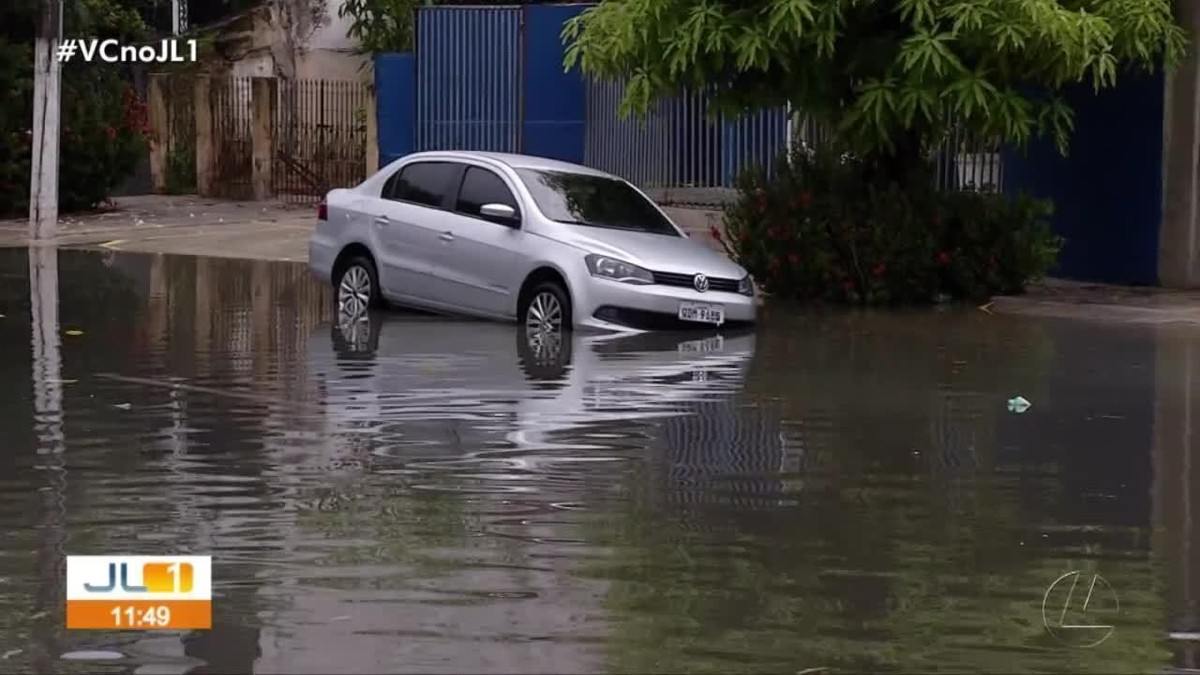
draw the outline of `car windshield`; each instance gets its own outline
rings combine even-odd
[[[608,177],[568,172],[525,169],[516,170],[529,190],[538,207],[546,217],[554,221],[595,227],[636,231],[671,236],[681,236],[674,227],[651,202],[625,181]]]

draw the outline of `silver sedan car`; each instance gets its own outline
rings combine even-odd
[[[309,263],[317,275],[334,286],[340,310],[356,314],[366,307],[392,304],[444,313],[520,322],[526,329],[542,333],[578,329],[628,331],[745,325],[756,319],[753,285],[747,271],[720,252],[691,239],[646,195],[624,179],[582,166],[530,156],[477,152],[424,152],[401,157],[355,188],[332,190],[318,209],[318,223],[310,240]]]

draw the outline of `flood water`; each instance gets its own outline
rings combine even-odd
[[[1200,336],[1188,329],[1023,319],[963,310],[873,314],[775,312],[751,335],[663,335],[531,344],[515,327],[390,313],[350,326],[332,326],[329,295],[301,265],[70,251],[31,253],[4,249],[0,253],[0,433],[7,441],[0,478],[0,600],[0,665],[11,671],[167,673],[764,672],[1156,672],[1200,668],[1200,609]],[[214,628],[203,632],[86,632],[64,630],[65,554],[212,554],[214,569]],[[1106,581],[1119,606],[1098,601],[1082,618],[1068,620],[1050,586],[1070,572]],[[1074,625],[1108,626],[1095,647],[1067,632]],[[1033,404],[1021,414],[1005,405],[1018,394]]]

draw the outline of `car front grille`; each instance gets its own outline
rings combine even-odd
[[[659,272],[652,272],[655,283],[670,286],[693,288],[695,274],[689,274]],[[712,291],[738,293],[739,281],[735,279],[708,277],[709,286],[708,290]]]

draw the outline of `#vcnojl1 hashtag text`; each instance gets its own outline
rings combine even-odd
[[[114,39],[64,39],[58,47],[58,58],[60,62],[69,62],[77,56],[86,62],[98,61],[108,63],[172,63],[193,62],[197,60],[197,44],[195,39],[180,40],[168,38],[162,40],[157,44],[125,45]]]

